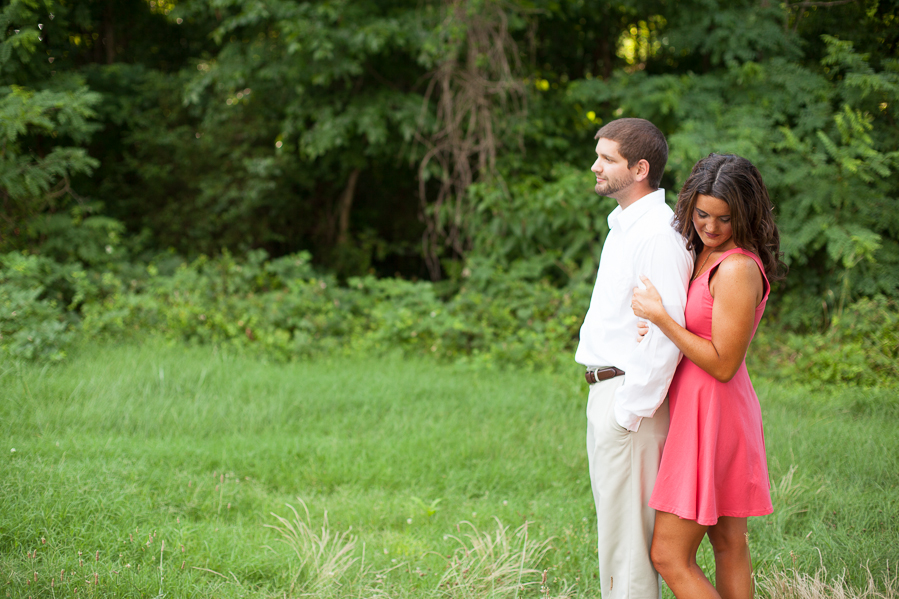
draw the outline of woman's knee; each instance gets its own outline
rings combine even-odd
[[[717,525],[709,528],[708,535],[710,543],[716,555],[733,554],[740,554],[747,553],[749,548],[748,537],[748,531],[745,525],[745,518],[742,523],[727,523],[723,526]]]
[[[689,570],[695,562],[696,552],[706,532],[707,527],[700,525],[693,521],[682,519],[673,514],[662,512],[657,512],[653,539],[650,549],[650,558],[657,571],[666,579],[682,571]]]
[[[672,570],[676,562],[674,552],[671,547],[666,546],[663,542],[654,541],[651,546],[650,551],[650,556],[653,566],[664,578],[666,573]]]

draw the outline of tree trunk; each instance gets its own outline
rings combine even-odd
[[[336,239],[337,246],[347,241],[350,214],[353,201],[356,184],[360,173],[360,169],[356,167],[350,174],[346,187],[342,193],[339,201],[338,210],[338,229]]]
[[[108,0],[104,11],[103,24],[103,44],[105,45],[106,63],[113,64],[115,57],[115,49],[114,26],[115,22],[114,15],[114,4],[113,0]]]

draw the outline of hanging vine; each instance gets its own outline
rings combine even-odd
[[[511,124],[525,116],[527,108],[524,82],[515,75],[520,71],[519,49],[510,32],[510,16],[516,16],[517,6],[498,0],[444,0],[445,17],[436,30],[440,58],[429,75],[416,137],[426,149],[418,165],[420,207],[425,229],[422,240],[423,255],[433,281],[441,278],[440,258],[447,249],[453,257],[463,257],[470,248],[471,242],[467,227],[472,207],[467,191],[472,183],[496,176],[496,160],[499,149],[514,136]]]

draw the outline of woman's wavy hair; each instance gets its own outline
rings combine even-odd
[[[750,161],[738,155],[713,153],[697,162],[679,194],[675,212],[674,227],[686,238],[688,248],[698,255],[704,246],[693,225],[692,218],[698,195],[706,195],[725,201],[730,208],[733,238],[736,245],[757,255],[763,264],[767,278],[772,281],[782,279],[787,271],[779,246],[779,233],[774,219],[773,208],[767,189],[758,170]]]

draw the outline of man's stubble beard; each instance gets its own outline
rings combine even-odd
[[[602,188],[598,185],[595,186],[595,191],[598,195],[615,198],[615,194],[627,188],[635,182],[635,178],[631,175],[623,179],[608,179]]]

